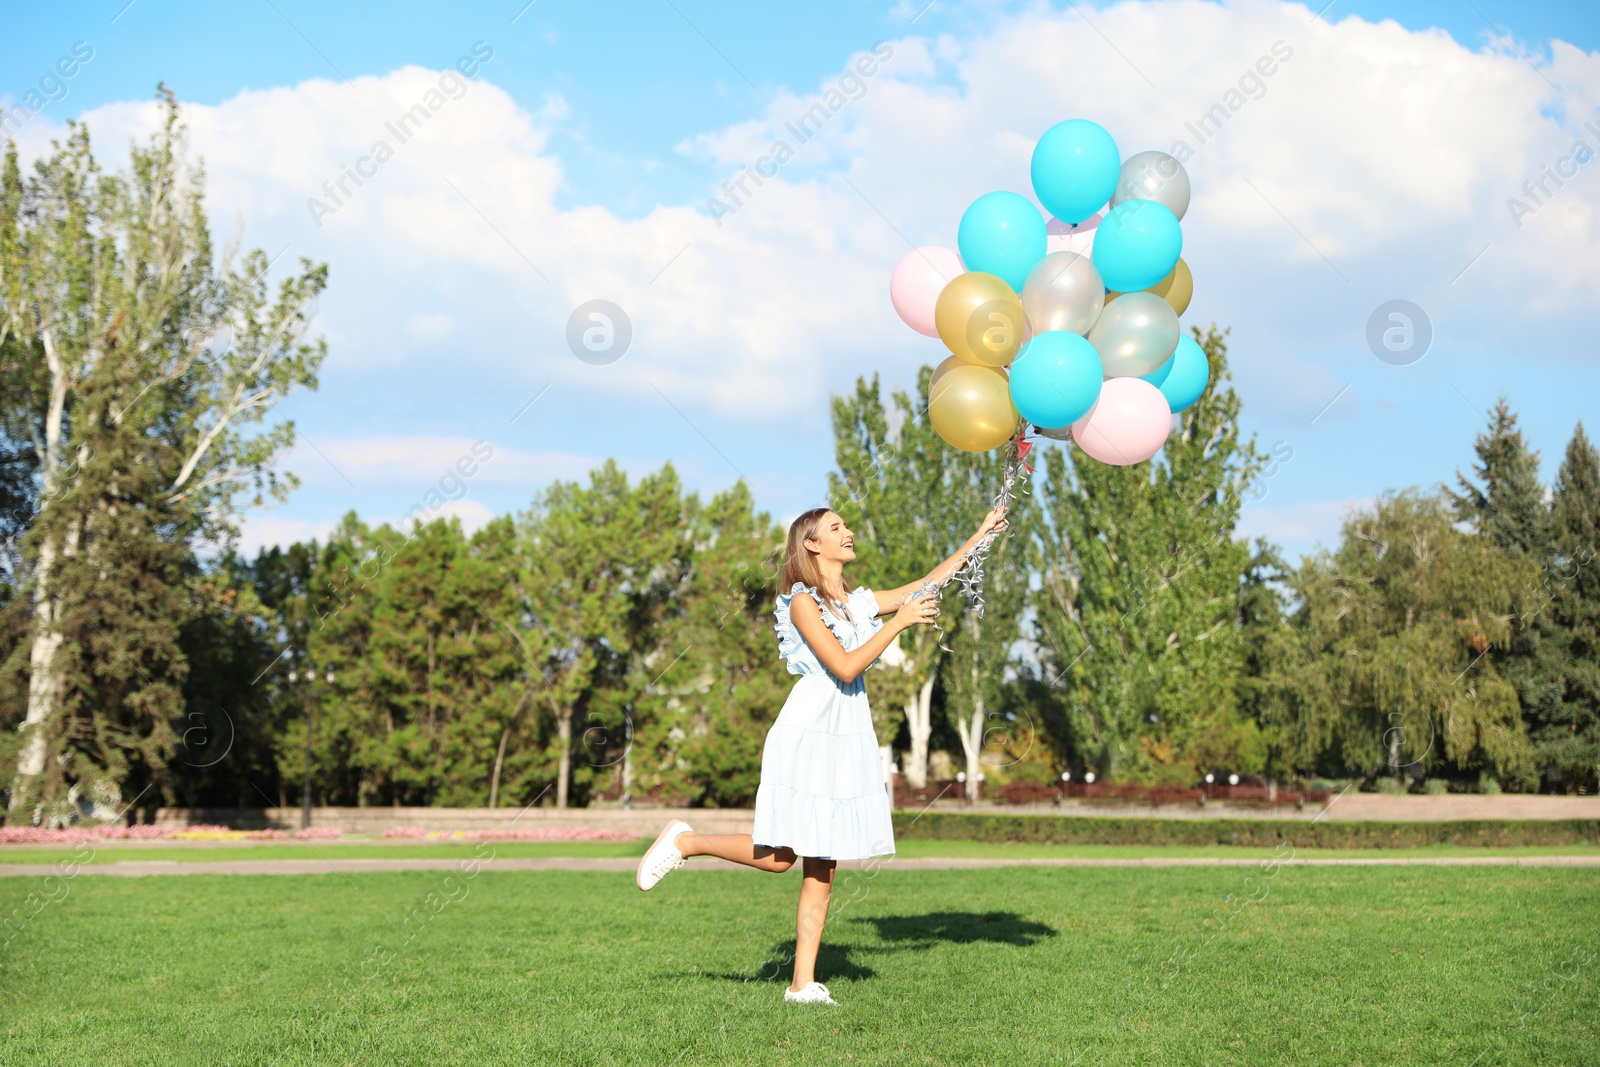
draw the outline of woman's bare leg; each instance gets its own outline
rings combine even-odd
[[[702,834],[690,831],[678,835],[675,844],[680,853],[686,858],[696,856],[713,856],[768,872],[781,873],[790,869],[797,857],[791,849],[785,848],[774,849],[767,846],[756,847],[750,834]]]
[[[827,916],[836,861],[805,857],[803,861],[803,878],[797,913],[797,931],[792,990],[798,993],[815,979],[815,965]]]

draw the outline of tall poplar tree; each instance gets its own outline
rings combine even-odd
[[[1114,467],[1061,448],[1047,449],[1042,484],[1046,522],[1041,528],[1042,585],[1037,596],[1036,628],[1044,677],[1062,688],[1071,743],[1086,764],[1104,776],[1188,782],[1208,768],[1257,773],[1266,765],[1261,733],[1237,708],[1236,691],[1245,656],[1237,618],[1241,583],[1251,557],[1247,546],[1233,537],[1243,492],[1263,461],[1252,442],[1239,439],[1239,399],[1229,384],[1225,333],[1193,331],[1210,361],[1212,384],[1188,410],[1156,460]]]
[[[836,470],[828,475],[832,505],[856,534],[857,561],[851,569],[854,582],[876,588],[897,587],[929,572],[964,540],[983,515],[969,519],[970,527],[956,537],[949,497],[951,486],[962,482],[968,471],[951,466],[959,455],[935,433],[925,404],[901,391],[893,393],[886,408],[876,376],[858,379],[853,394],[832,399]],[[883,670],[872,673],[875,714],[896,706],[904,710],[910,746],[903,758],[903,773],[913,789],[926,786],[934,691],[941,667],[939,635],[930,627],[919,627],[902,634],[882,659]],[[916,398],[926,397],[933,369],[925,366],[919,371]],[[883,723],[879,740],[888,744],[895,731]]]
[[[4,682],[25,710],[11,746],[10,811],[25,820],[66,818],[73,789],[113,801],[124,784],[157,786],[156,796],[173,796],[167,763],[178,745],[187,664],[180,631],[200,610],[188,584],[196,576],[195,545],[228,542],[239,507],[283,497],[294,480],[274,473],[274,461],[293,440],[293,423],[262,426],[271,407],[297,386],[313,386],[324,345],[303,340],[327,269],[303,261],[299,272],[272,286],[267,256],[258,250],[237,261],[213,247],[204,210],[202,171],[185,165],[185,134],[178,105],[166,94],[161,127],[148,144],[134,147],[126,172],[106,175],[94,160],[87,130],[76,123],[20,187],[10,186],[0,274],[0,338],[6,345],[8,426],[23,428],[38,466],[37,495],[23,545],[20,594],[6,610],[26,613],[28,634],[7,660]]]

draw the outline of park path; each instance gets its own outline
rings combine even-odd
[[[400,871],[453,871],[472,861],[460,859],[326,859],[315,860],[183,861],[135,861],[78,865],[76,873],[128,877],[213,874],[261,875],[349,874]],[[1130,867],[1153,868],[1186,867],[1254,867],[1271,861],[1271,857],[1250,858],[1188,857],[1104,858],[970,858],[919,857],[841,863],[843,869],[937,870],[1006,867]],[[1275,861],[1284,866],[1453,866],[1600,867],[1600,856],[1514,855],[1433,857],[1288,858]],[[509,871],[543,871],[634,872],[638,860],[631,858],[538,857],[478,860],[480,870]],[[64,870],[57,864],[0,864],[0,876],[63,876]],[[692,864],[696,870],[734,870],[731,864],[709,862]]]

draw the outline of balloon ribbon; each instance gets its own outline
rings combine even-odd
[[[983,618],[985,604],[982,591],[985,558],[1001,531],[991,529],[979,542],[966,552],[943,580],[929,579],[912,599],[925,595],[936,595],[949,582],[954,581],[959,585],[969,607],[975,610],[978,617]],[[1008,453],[1003,469],[1000,489],[993,500],[993,508],[1009,507],[1016,492],[1027,493],[1026,480],[1035,468],[1025,460],[1034,443],[1026,438],[1030,426],[1026,422],[1008,445]],[[943,627],[936,620],[934,624],[940,648],[947,652],[952,651],[946,646]]]

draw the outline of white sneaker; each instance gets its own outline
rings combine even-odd
[[[693,829],[683,820],[673,820],[664,828],[639,862],[636,873],[636,884],[641,891],[649,891],[667,874],[683,866],[686,860],[674,845],[678,835]]]
[[[832,999],[827,988],[820,983],[813,981],[798,992],[789,989],[785,990],[784,997],[786,1002],[803,1003],[824,1003],[837,1006],[837,1002]]]

